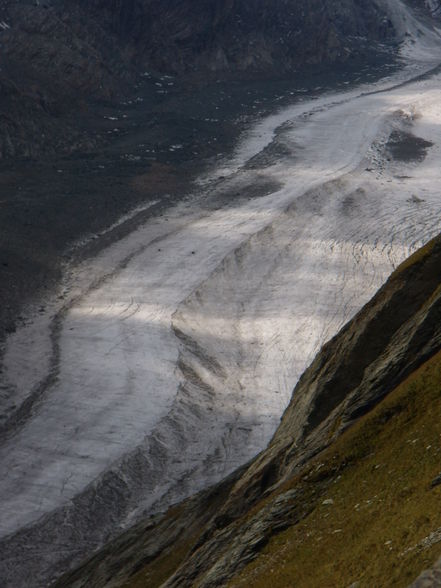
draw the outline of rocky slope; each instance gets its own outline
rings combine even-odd
[[[441,372],[441,284],[440,280],[441,240],[439,236],[398,268],[380,291],[334,339],[327,343],[296,386],[292,400],[268,449],[224,482],[170,510],[164,517],[153,518],[124,534],[77,571],[62,578],[56,586],[169,586],[292,586],[348,586],[357,581],[357,586],[406,586],[441,553],[441,521],[439,516],[441,407],[439,380]],[[426,573],[414,586],[427,586],[427,578],[439,577],[435,571]]]
[[[349,0],[328,3],[323,0],[303,0],[295,3],[279,0],[268,5],[265,1],[220,0],[178,1],[139,0],[109,2],[101,0],[0,0],[0,159],[12,157],[39,157],[43,154],[91,150],[102,140],[92,128],[88,112],[95,101],[111,100],[127,91],[139,73],[151,68],[197,78],[210,72],[217,76],[243,74],[275,77],[293,73],[299,65],[342,62],[357,58],[365,60],[379,50],[378,43],[394,41],[394,30],[384,11],[375,4]]]
[[[184,72],[197,70],[265,72],[272,75],[292,70],[300,64],[342,61],[368,48],[367,35],[372,43],[391,39],[393,35],[392,24],[375,3],[366,3],[343,0],[331,3],[320,0],[302,0],[296,3],[278,0],[269,4],[263,0],[244,2],[240,0],[201,0],[194,2],[143,0],[136,2],[115,2],[111,3],[95,0],[96,16],[107,13],[112,28],[119,37],[134,46],[140,59],[158,68]]]
[[[108,99],[113,96],[127,77],[128,61],[116,51],[117,41],[96,22],[89,19],[87,14],[71,2],[68,7],[62,2],[1,1],[0,6],[0,41],[2,49],[0,59],[0,159],[11,157],[37,157],[43,154],[56,154],[61,152],[86,151],[96,144],[86,129],[88,103],[93,99]]]
[[[0,0],[0,159],[12,157],[39,157],[44,154],[90,150],[103,141],[87,116],[95,101],[112,100],[129,92],[139,74],[147,70],[170,72],[195,80],[228,76],[275,77],[294,75],[298,67],[375,60],[399,39],[386,1],[336,0],[329,2],[322,0],[276,0],[269,5],[265,0],[200,0],[196,1],[122,0]],[[440,11],[438,0],[406,0],[416,8],[437,17]]]

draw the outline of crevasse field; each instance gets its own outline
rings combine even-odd
[[[155,512],[217,481],[258,453],[269,441],[299,377],[320,347],[369,299],[398,264],[422,244],[441,231],[441,40],[437,33],[415,22],[399,1],[390,2],[408,42],[402,46],[403,70],[380,83],[297,103],[257,123],[243,137],[235,153],[200,180],[194,197],[159,216],[65,275],[63,301],[56,297],[24,327],[9,337],[5,359],[5,376],[15,391],[16,431],[0,447],[0,551],[7,574],[26,560],[51,562],[69,558],[81,542],[95,544],[149,512]],[[277,186],[273,193],[255,198],[251,187],[265,180]],[[232,193],[240,195],[220,207],[206,206],[206,200]],[[48,545],[37,541],[55,528],[57,537]]]

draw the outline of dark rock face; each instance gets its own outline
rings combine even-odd
[[[201,0],[0,0],[0,159],[11,157],[38,157],[45,153],[86,151],[94,146],[93,140],[72,115],[86,110],[94,100],[111,100],[125,91],[139,73],[147,69],[202,78],[207,75],[269,77],[286,76],[305,66],[342,63],[352,60],[366,61],[378,51],[379,44],[394,43],[394,28],[383,8],[374,1],[352,0]],[[438,0],[408,0],[416,7],[434,15],[439,13]]]
[[[109,99],[119,87],[124,76],[125,65],[114,50],[111,37],[95,23],[88,20],[78,7],[72,6],[66,12],[62,3],[16,2],[3,0],[0,5],[0,159],[11,157],[37,157],[43,153],[57,153],[88,149],[90,140],[75,120],[69,120],[67,115],[73,112],[81,113],[90,98]]]
[[[11,157],[38,157],[45,153],[86,151],[94,146],[94,141],[74,115],[85,113],[93,100],[111,100],[127,88],[139,72],[151,68],[185,75],[204,76],[208,73],[235,75],[281,76],[305,65],[342,62],[355,57],[366,58],[366,52],[374,52],[377,42],[393,40],[393,28],[387,17],[375,4],[354,0],[327,1],[323,0],[274,0],[270,3],[264,0],[83,0],[0,0],[0,159]]]
[[[122,39],[134,46],[140,59],[154,67],[179,72],[204,70],[262,72],[275,75],[292,70],[302,64],[342,61],[367,48],[366,36],[371,44],[393,38],[392,25],[383,12],[373,3],[348,0],[329,2],[322,0],[275,0],[269,3],[265,0],[201,0],[190,2],[175,0],[133,0],[129,2],[93,0],[93,15],[106,13],[112,29]]]

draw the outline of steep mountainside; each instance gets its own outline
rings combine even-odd
[[[440,473],[441,398],[439,385],[441,374],[441,284],[440,280],[441,240],[439,236],[398,268],[380,291],[320,353],[299,382],[270,446],[248,466],[239,471],[224,482],[170,510],[164,517],[153,518],[125,534],[77,571],[61,579],[57,586],[191,587],[234,586],[350,586],[406,586],[441,554]],[[435,577],[437,572],[426,572],[425,577]],[[415,586],[427,586],[423,578]]]
[[[1,0],[0,5],[0,41],[1,45],[0,66],[0,159],[11,157],[38,157],[43,153],[54,154],[64,151],[86,151],[95,145],[81,124],[89,99],[111,99],[127,78],[128,61],[118,50],[117,39],[113,37],[74,3],[14,1]]]
[[[264,402],[267,391],[282,395],[253,369],[261,359],[260,339],[242,338],[228,361],[234,363],[234,430],[219,410],[203,421],[198,404],[189,402],[189,393],[202,391],[209,397],[203,417],[219,402],[212,390],[231,391],[233,387],[215,353],[231,349],[240,325],[281,321],[275,336],[284,336],[292,312],[306,318],[300,329],[290,331],[294,348],[322,309],[336,317],[341,310],[329,300],[345,301],[340,326],[384,280],[366,270],[371,288],[357,304],[358,281],[348,281],[350,261],[363,257],[363,270],[388,256],[385,273],[416,246],[438,233],[437,150],[438,144],[423,126],[437,127],[439,85],[423,86],[438,70],[438,40],[419,43],[432,33],[396,0],[248,0],[0,0],[0,144],[3,239],[2,248],[3,306],[12,317],[21,292],[36,293],[35,283],[49,291],[78,236],[84,237],[85,257],[129,234],[147,218],[143,239],[109,258],[100,257],[71,276],[54,302],[37,305],[35,323],[23,315],[5,329],[19,346],[7,347],[0,392],[6,408],[3,454],[2,574],[9,587],[46,584],[112,539],[94,558],[60,580],[58,586],[324,586],[359,586],[408,585],[441,554],[440,490],[441,236],[433,241],[398,269],[370,303],[320,353],[302,378],[268,448],[219,484],[115,537],[150,511],[150,484],[171,480],[166,506],[219,479],[265,447],[298,377],[289,381],[264,442],[246,445],[259,422],[239,412],[253,402],[266,417],[272,409]],[[221,135],[206,123],[224,126],[225,144],[236,136],[215,100],[205,112],[208,89],[220,102],[236,101],[222,90],[243,77],[250,84],[273,78],[295,78],[297,69],[357,65],[358,82],[371,79],[370,65],[389,73],[400,34],[415,50],[407,78],[391,77],[392,91],[365,86],[349,108],[349,92],[308,102],[300,82],[297,113],[252,138],[258,145],[230,177],[216,174],[215,188],[193,220],[190,199],[185,200],[189,216],[167,206],[183,194],[198,166],[222,152]],[[258,270],[234,305],[229,324],[206,332],[208,317],[229,316],[218,302],[225,295],[219,283],[235,284]],[[319,290],[322,307],[303,313],[288,300],[285,275],[312,299]],[[160,405],[176,385],[167,372],[183,375],[170,411],[156,423],[144,390]],[[275,223],[264,225],[280,208],[279,180],[302,197]],[[325,227],[337,219],[336,230],[328,231],[326,245],[343,244],[329,272],[320,245]],[[222,432],[209,454],[191,447],[197,457],[187,469],[185,450],[194,439],[202,446],[215,437],[215,426]],[[301,272],[319,277],[313,292],[292,272],[294,255],[308,260]],[[425,21],[439,13],[439,1],[407,0]],[[262,291],[252,314],[243,313],[255,284]],[[266,303],[278,275],[280,296],[272,310]],[[291,235],[315,218],[321,221],[297,241]],[[264,359],[274,366],[295,364],[281,353]],[[338,329],[329,324],[307,359]],[[315,198],[305,189],[322,178],[326,181]],[[214,466],[206,479],[197,459]],[[133,280],[132,261],[146,280]],[[338,285],[328,291],[320,286],[322,278]],[[199,369],[217,381],[207,387]],[[400,83],[412,75],[422,86]],[[237,461],[217,460],[220,450]],[[233,443],[222,433],[240,431]],[[364,252],[367,236],[373,241],[372,252]],[[331,90],[324,82],[311,95]],[[239,445],[252,451],[237,459]],[[277,162],[276,176],[263,174]],[[248,113],[242,109],[233,115],[243,121]],[[275,136],[261,149],[261,136]],[[349,90],[350,80],[339,81],[340,89]],[[251,209],[253,225],[243,224]],[[191,324],[186,317],[201,316]]]
[[[298,2],[279,0],[269,3],[264,0],[245,2],[241,0],[199,0],[194,2],[147,0],[111,3],[94,0],[96,17],[107,12],[111,27],[120,38],[136,47],[139,58],[158,68],[184,72],[191,70],[238,71],[259,71],[272,75],[286,71],[291,71],[300,64],[340,61],[361,53],[376,42],[390,39],[393,35],[392,24],[377,4],[348,0],[326,2],[322,0],[302,0]]]
[[[169,0],[94,1],[78,0],[0,0],[0,159],[10,157],[38,157],[42,154],[90,150],[100,141],[91,130],[86,111],[95,100],[110,100],[124,93],[140,72],[150,69],[199,77],[208,73],[236,75],[240,72],[274,77],[294,72],[299,65],[342,62],[357,58],[366,60],[380,49],[378,44],[394,40],[394,29],[385,12],[372,3],[350,0],[327,2],[323,0],[303,0],[299,2],[279,0],[270,4],[263,0],[203,0],[195,1]]]
[[[294,75],[299,67],[360,61],[365,62],[376,58],[397,41],[397,34],[385,0],[364,1],[360,0],[275,0],[269,4],[266,0],[166,0],[90,0],[0,0],[0,159],[11,157],[39,157],[43,154],[91,150],[101,139],[91,130],[87,112],[95,101],[110,100],[129,92],[139,74],[147,69],[178,74],[195,80],[207,77],[237,76],[272,77]],[[438,0],[406,0],[415,8],[437,17],[440,11]]]

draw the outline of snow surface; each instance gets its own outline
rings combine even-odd
[[[296,104],[260,122],[245,135],[234,156],[200,180],[200,190],[209,194],[239,192],[241,197],[216,211],[205,205],[203,196],[178,205],[164,216],[154,219],[66,275],[63,298],[49,301],[46,310],[9,338],[5,356],[5,379],[14,390],[16,405],[31,397],[35,402],[0,448],[0,536],[11,534],[66,504],[110,470],[123,477],[130,490],[132,503],[118,524],[128,524],[145,510],[157,510],[221,478],[266,447],[300,375],[322,345],[373,295],[393,269],[410,253],[441,230],[440,156],[441,142],[441,74],[435,73],[407,84],[401,83],[441,62],[440,39],[430,32],[417,35],[404,51],[408,66],[398,75],[379,84]],[[386,147],[391,131],[411,133],[433,143],[424,161],[394,162]],[[267,196],[253,197],[253,184],[265,178],[281,187]],[[148,464],[132,489],[129,473],[138,467],[140,452]],[[15,409],[7,405],[4,412],[12,416]]]

